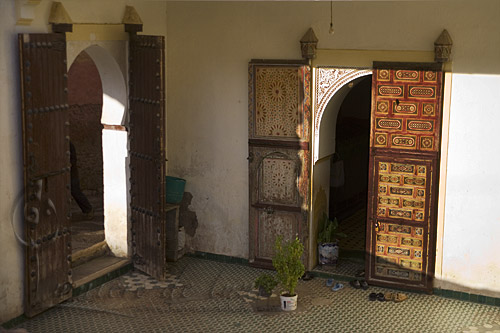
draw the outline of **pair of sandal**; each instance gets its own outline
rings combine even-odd
[[[331,289],[332,291],[336,291],[341,290],[344,286],[343,284],[338,282],[336,282],[335,284],[333,279],[327,279],[326,284],[327,287],[332,287]]]
[[[371,293],[369,296],[369,300],[372,301],[378,300],[379,301],[393,301],[397,303],[401,302],[409,298],[408,297],[407,295],[403,293],[398,293],[386,292],[385,294],[383,293]]]
[[[364,280],[353,280],[348,283],[355,289],[360,289],[367,290],[368,288],[368,283]]]

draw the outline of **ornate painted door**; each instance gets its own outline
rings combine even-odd
[[[382,63],[374,63],[374,71],[372,85],[372,100],[370,158],[369,193],[366,247],[367,251],[366,274],[369,283],[381,285],[427,291],[431,291],[435,260],[436,209],[440,151],[442,87],[442,73],[440,64]]]
[[[251,265],[272,268],[271,259],[274,253],[274,244],[276,236],[281,235],[286,239],[292,239],[297,235],[302,241],[305,247],[304,263],[307,263],[308,247],[308,231],[309,173],[310,153],[309,146],[310,128],[310,68],[302,61],[293,62],[263,61],[254,60],[249,65],[249,182],[250,186],[249,239],[249,256]]]
[[[130,66],[129,121],[130,132],[129,136],[130,180],[133,262],[135,267],[160,280],[164,279],[166,264],[166,244],[165,160],[165,139],[164,126],[165,122],[164,69],[165,59],[164,50],[165,42],[163,36],[131,35],[130,42],[129,62]]]
[[[64,34],[22,34],[18,36],[20,61],[24,171],[24,202],[26,261],[25,292],[25,313],[29,318],[71,297],[72,291],[70,216],[70,178],[69,123],[67,96],[66,40]]]

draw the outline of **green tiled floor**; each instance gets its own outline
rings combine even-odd
[[[356,212],[350,216],[345,219],[340,221],[339,226],[339,230],[344,233],[349,237],[340,239],[340,248],[348,250],[356,250],[363,251],[365,248],[366,209],[361,209]]]
[[[293,313],[286,313],[279,311],[263,312],[257,311],[255,294],[252,289],[254,280],[263,271],[246,266],[187,257],[170,266],[170,283],[155,283],[142,274],[131,272],[73,299],[19,325],[31,332],[273,332],[436,332],[493,331],[500,328],[500,308],[428,295],[408,293],[409,299],[401,303],[368,301],[369,292],[384,292],[384,288],[372,287],[365,291],[352,289],[347,285],[340,291],[334,292],[325,286],[325,279],[319,278],[299,282],[299,310]],[[151,286],[151,288],[135,288],[131,286]]]

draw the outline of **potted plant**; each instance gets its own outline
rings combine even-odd
[[[347,237],[346,234],[338,231],[338,222],[337,218],[330,220],[325,212],[319,222],[318,231],[319,229],[318,238],[318,260],[320,265],[329,264],[336,264],[338,260],[339,251],[338,240],[339,237]]]
[[[259,276],[255,281],[255,288],[259,288],[259,296],[262,296],[267,297],[271,296],[273,289],[277,286],[278,282],[272,275],[264,273]]]
[[[280,295],[281,307],[283,311],[291,311],[296,309],[297,305],[297,295],[295,291],[299,278],[304,274],[305,268],[301,260],[304,251],[304,247],[297,236],[295,239],[288,241],[283,241],[281,236],[277,236],[275,243],[275,253],[272,259],[273,266],[277,273],[276,277],[285,292]]]

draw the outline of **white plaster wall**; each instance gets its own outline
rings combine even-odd
[[[453,55],[455,72],[453,84],[450,135],[450,157],[445,222],[442,276],[458,290],[468,285],[486,286],[490,289],[498,288],[500,257],[495,255],[500,251],[500,244],[491,235],[498,234],[498,214],[491,203],[499,201],[500,197],[494,178],[482,185],[484,168],[496,169],[494,162],[498,153],[493,125],[500,121],[497,102],[500,68],[500,21],[498,17],[500,2],[494,0],[447,1],[361,2],[355,1],[333,2],[335,35],[329,35],[329,2],[167,2],[168,110],[168,153],[170,174],[187,178],[187,188],[194,196],[192,207],[198,215],[199,224],[194,245],[197,250],[242,257],[248,256],[247,98],[247,63],[251,58],[300,59],[299,40],[309,27],[313,27],[319,39],[318,47],[336,49],[403,50],[432,51],[434,41],[445,27],[454,39]],[[473,196],[475,206],[467,204]],[[471,248],[459,250],[465,243]],[[492,74],[489,78],[479,74]],[[461,73],[471,74],[460,78]],[[461,259],[462,265],[455,265]]]
[[[104,194],[104,214],[105,218],[104,223],[106,241],[110,249],[115,256],[122,257],[130,256],[129,249],[128,221],[127,216],[128,210],[127,169],[124,165],[128,165],[128,149],[127,140],[128,134],[126,131],[122,131],[103,129],[102,133],[103,149]]]
[[[19,82],[17,70],[18,66],[17,54],[12,52],[6,53],[2,52],[0,59],[0,151],[1,157],[0,162],[0,293],[0,323],[8,320],[23,313],[23,302],[24,247],[16,240],[11,223],[20,235],[24,235],[20,213],[23,209],[23,203],[21,199],[16,202],[16,198],[21,194],[23,174],[22,165],[22,143],[19,92],[18,88]],[[15,19],[15,9],[13,1],[0,1],[0,50],[11,50],[17,46],[17,32],[14,27]],[[16,204],[20,205],[16,217],[12,217],[12,209]]]
[[[499,113],[494,98],[500,96],[500,75],[454,74],[453,79],[453,88],[451,105],[450,134],[446,199],[443,251],[442,286],[447,289],[455,289],[455,284],[459,284],[461,290],[468,291],[478,289],[484,294],[498,297],[500,293],[500,260],[498,255],[500,248],[498,237],[500,233],[500,213],[497,208],[500,198],[500,178],[497,174],[500,157],[498,130]]]

